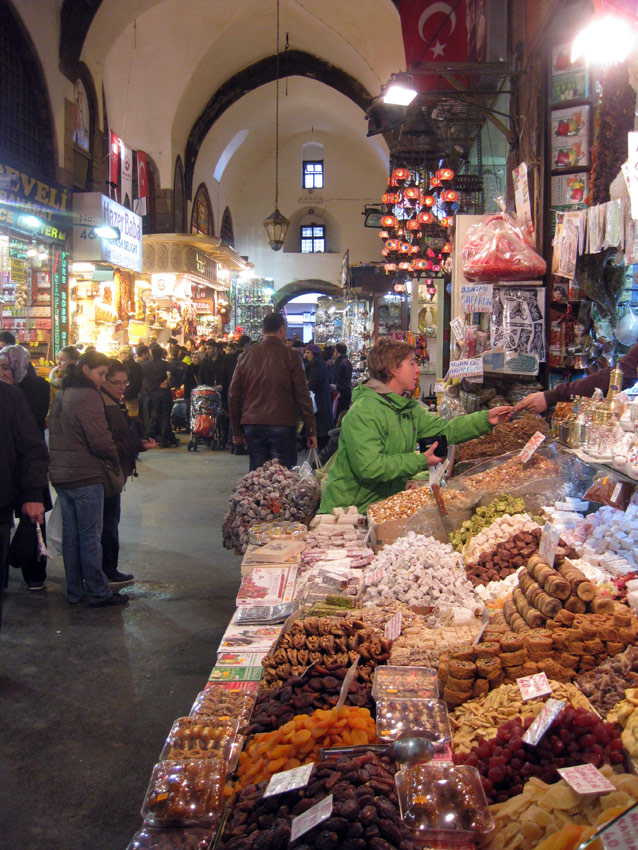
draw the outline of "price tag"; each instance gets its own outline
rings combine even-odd
[[[351,666],[345,676],[340,693],[339,699],[335,708],[337,712],[344,704],[353,680],[356,674],[357,668],[360,659],[360,655]]]
[[[457,377],[482,377],[484,373],[483,366],[483,360],[479,356],[478,358],[462,359],[450,362],[448,375],[452,378]]]
[[[465,338],[465,325],[464,321],[462,317],[458,317],[450,322],[450,326],[457,342],[457,343],[462,344]]]
[[[602,793],[609,793],[616,790],[614,785],[608,781],[602,773],[593,764],[583,764],[578,766],[563,768],[559,768],[558,772],[565,781],[579,794]]]
[[[560,712],[565,706],[566,702],[559,700],[549,698],[529,728],[523,736],[523,741],[531,745],[536,746],[542,738]]]
[[[290,844],[298,838],[331,816],[333,808],[333,795],[329,795],[321,801],[300,815],[296,816],[291,823],[291,827]]]
[[[543,672],[534,675],[518,678],[517,683],[519,687],[523,701],[551,694],[551,687],[546,674]]]
[[[560,532],[550,523],[546,521],[542,534],[539,547],[539,556],[552,568],[554,564],[556,550],[560,536]]]
[[[391,619],[385,624],[385,636],[387,639],[394,640],[401,634],[402,624],[402,612],[400,611],[391,617]]]
[[[492,284],[462,284],[460,294],[462,311],[467,314],[478,313],[491,313],[493,300],[493,288]]]
[[[364,578],[366,586],[367,585],[375,584],[383,580],[385,573],[385,569],[382,567],[378,567],[373,569],[366,572]]]
[[[527,463],[545,439],[545,435],[538,431],[530,438],[519,454],[519,457],[523,463]]]
[[[610,501],[615,503],[620,495],[622,488],[622,482],[618,482],[614,488],[612,492]]]
[[[638,804],[637,804],[621,815],[612,823],[608,827],[601,836],[602,842],[605,850],[638,850]]]
[[[296,768],[274,774],[271,778],[265,791],[263,796],[268,797],[276,795],[300,788],[304,787],[308,784],[314,765],[312,762]]]
[[[445,389],[445,383],[443,382],[435,382],[434,385],[433,390],[434,394],[439,394],[444,393]]]

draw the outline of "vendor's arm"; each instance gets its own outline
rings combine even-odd
[[[386,454],[384,435],[379,432],[379,423],[366,417],[357,410],[351,409],[344,419],[339,442],[339,448],[343,447],[347,453],[349,464],[356,478],[367,484],[375,482],[388,482],[397,479],[407,479],[423,471],[428,467],[425,455],[411,451],[404,453]]]
[[[458,416],[451,420],[446,420],[436,415],[427,412],[424,408],[420,408],[420,414],[417,429],[417,440],[427,437],[439,435],[445,435],[449,444],[457,444],[484,435],[492,429],[488,419],[489,411],[481,411],[466,415]]]

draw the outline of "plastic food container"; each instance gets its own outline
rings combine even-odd
[[[225,684],[217,684],[209,687],[198,694],[190,712],[190,717],[207,718],[215,718],[239,722],[240,726],[246,724],[250,719],[256,699],[257,691],[230,687]]]
[[[195,760],[174,761],[168,760],[157,763],[153,771],[141,812],[147,825],[167,826],[178,825],[216,825],[221,817],[223,801],[223,790],[226,773],[226,764],[219,758],[200,758]]]
[[[304,524],[292,521],[279,520],[279,521],[257,523],[250,528],[248,534],[248,540],[250,544],[262,546],[273,540],[278,539],[306,539],[308,532],[308,528]]]
[[[467,766],[436,765],[431,763],[399,771],[395,777],[400,806],[401,815],[406,825],[420,834],[428,833],[428,838],[435,838],[438,833],[443,839],[448,834],[484,837],[494,826],[477,769]]]
[[[376,713],[377,735],[381,741],[394,741],[401,737],[406,737],[411,733],[427,737],[436,745],[443,745],[451,741],[452,736],[447,706],[443,701],[430,699],[397,699],[385,698],[377,700]]]
[[[428,667],[418,667],[388,666],[384,665],[375,668],[372,692],[372,697],[378,699],[389,697],[428,699],[438,699],[439,693],[437,671]]]
[[[215,837],[215,831],[204,827],[170,828],[164,828],[142,827],[133,837],[126,850],[209,850]]]
[[[230,754],[237,735],[239,722],[237,718],[231,719],[192,717],[182,717],[175,720],[160,756],[160,760],[175,760],[218,757],[226,761]]]

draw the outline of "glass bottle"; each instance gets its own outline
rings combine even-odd
[[[622,371],[618,365],[610,373],[609,387],[607,395],[607,400],[612,400],[616,394],[622,391],[623,375]]]
[[[613,454],[615,443],[616,426],[611,411],[604,409],[601,413],[601,421],[599,430],[598,449],[597,455],[601,458],[610,458]]]

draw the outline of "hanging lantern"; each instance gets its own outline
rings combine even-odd
[[[445,202],[452,203],[458,201],[458,193],[453,190],[444,190],[441,195],[442,200]]]
[[[453,170],[448,168],[443,168],[445,169],[440,169],[437,173],[438,178],[443,181],[448,181],[453,179],[455,174]]]
[[[378,235],[380,236],[378,237],[385,240],[389,238],[390,236],[389,232],[386,230],[380,230]]]
[[[398,265],[399,270],[406,271],[412,271],[412,263],[407,261],[401,261]]]
[[[432,223],[434,219],[434,217],[432,213],[428,211],[423,211],[425,212],[420,212],[417,218],[418,223],[422,225],[426,225]]]
[[[403,227],[399,227],[395,230],[395,234],[398,238],[405,237],[405,230]]]
[[[416,258],[413,262],[413,267],[415,271],[423,271],[428,268],[427,261],[423,258]]]
[[[403,241],[399,242],[399,252],[407,254],[409,252],[410,248],[410,244],[407,242]]]
[[[405,168],[397,168],[392,171],[391,177],[393,182],[392,185],[399,185],[403,183],[409,179],[410,174],[409,169]]]
[[[381,217],[381,223],[382,227],[387,228],[391,228],[397,226],[398,222],[397,218],[393,215],[386,215]]]
[[[409,231],[414,231],[418,230],[420,226],[418,221],[415,217],[414,219],[410,219],[406,221],[406,229]]]
[[[411,245],[408,253],[411,255],[419,254],[420,253],[420,249],[418,245]]]
[[[409,187],[404,190],[404,197],[409,200],[418,200],[420,196],[420,190],[416,187]]]
[[[389,239],[386,243],[386,248],[390,251],[395,251],[399,250],[399,240],[395,239]]]
[[[401,198],[400,194],[396,193],[384,193],[382,196],[382,204],[393,205],[399,202]]]
[[[442,186],[441,181],[435,174],[430,180],[430,188],[436,188]]]
[[[382,254],[382,256],[386,257],[390,254],[390,250],[386,247],[387,248],[383,248],[381,252]]]
[[[435,197],[434,197],[430,195],[423,195],[422,198],[422,202],[425,206],[429,207],[433,207],[435,205],[436,201]]]
[[[435,272],[439,272],[440,270],[440,265],[438,264],[433,264],[432,266],[432,270]]]
[[[388,263],[384,264],[384,271],[387,273],[395,272],[397,270],[397,266],[396,263]]]
[[[444,254],[451,254],[452,252],[454,247],[452,242],[448,241],[440,251]]]
[[[401,283],[396,283],[393,288],[395,292],[404,293],[406,290],[405,284]]]
[[[427,256],[431,259],[435,257],[435,252],[431,249],[433,248],[428,247],[426,252]]]
[[[447,228],[451,223],[451,219],[447,216],[443,216],[443,217],[439,219],[439,223],[443,228]]]

